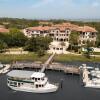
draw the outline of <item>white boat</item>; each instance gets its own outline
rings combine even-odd
[[[97,76],[95,77],[100,76],[100,72],[99,68],[95,68],[95,69],[90,72],[90,74],[93,76]]]
[[[0,68],[1,70],[4,66],[0,61]]]
[[[93,79],[89,81],[85,84],[85,87],[96,88],[100,88],[100,79],[96,78]]]
[[[96,88],[100,88],[100,73],[99,69],[92,70],[90,73],[86,67],[84,67],[83,70],[83,76],[82,74],[83,78],[84,87]],[[90,77],[92,77],[91,81],[89,75],[89,74],[93,76]],[[95,76],[97,78],[93,78]]]
[[[39,72],[28,71],[16,70],[12,70],[14,71],[10,71],[7,75],[8,76],[7,80],[7,83],[8,87],[9,87],[14,90],[19,91],[31,92],[36,93],[46,93],[53,92],[57,91],[59,87],[58,84],[51,84],[48,80],[48,79],[45,75],[45,73]]]

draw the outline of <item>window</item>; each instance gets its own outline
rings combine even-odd
[[[32,79],[34,80],[34,76]]]
[[[40,78],[37,79],[40,80]]]
[[[60,39],[60,41],[63,41],[63,39]]]
[[[83,35],[85,35],[85,32],[83,32]]]
[[[35,81],[37,81],[37,78],[35,78]]]
[[[91,34],[94,35],[94,33]]]
[[[38,85],[36,83],[36,88],[38,88]]]
[[[65,35],[68,36],[68,34]]]
[[[59,40],[57,37],[57,42]]]
[[[44,78],[41,79],[44,80]]]
[[[66,40],[69,41],[68,37]]]
[[[59,33],[59,31],[56,32]]]
[[[14,85],[17,85],[16,81],[15,83],[14,81]]]
[[[8,83],[9,85],[9,80]]]
[[[66,41],[66,39],[63,40]]]
[[[84,39],[82,43],[85,44],[86,42],[85,43]]]
[[[18,88],[20,85],[20,83],[18,83]]]

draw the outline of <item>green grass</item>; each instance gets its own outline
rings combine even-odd
[[[28,54],[15,55],[9,54],[0,54],[0,62],[7,63],[15,61],[39,61],[43,62],[46,61],[47,58],[48,60],[49,54],[46,54],[46,55],[42,57],[38,57],[37,55],[33,53],[30,53]]]
[[[59,62],[64,62],[71,61],[75,61],[88,62],[100,62],[100,57],[95,57],[95,60],[94,57],[91,57],[91,59],[86,58],[85,56],[80,55],[76,56],[78,55],[74,55],[70,54],[71,55],[68,54],[66,55],[56,55],[54,59],[54,61]]]
[[[94,55],[100,55],[100,52],[93,52]]]
[[[35,53],[30,53],[28,54],[15,55],[7,54],[0,54],[0,62],[7,63],[9,63],[15,61],[39,61],[44,62],[49,58],[50,54],[46,54],[46,55],[42,57],[38,57]],[[95,60],[94,57],[91,57],[91,59],[89,59],[84,56],[78,56],[70,54],[71,55],[68,54],[66,55],[55,55],[54,60],[54,61],[59,62],[75,61],[88,62],[88,61],[91,62],[95,62],[93,61],[98,62],[100,62],[100,57],[95,57]]]

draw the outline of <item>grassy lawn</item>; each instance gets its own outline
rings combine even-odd
[[[100,55],[100,52],[93,52],[94,55]]]
[[[42,57],[38,57],[37,55],[33,53],[30,53],[28,54],[15,55],[9,54],[0,54],[0,62],[7,63],[15,61],[27,61],[25,60],[30,61],[42,61],[42,62],[46,61],[47,58],[48,60],[49,54],[46,55]]]
[[[37,55],[33,53],[29,53],[29,54],[13,55],[9,54],[0,54],[0,62],[7,63],[15,61],[38,61],[45,62],[48,58],[50,55],[51,54],[46,54],[46,55],[42,57],[38,57]],[[92,62],[96,61],[94,62],[100,62],[100,57],[95,57],[95,60],[94,57],[91,57],[91,59],[89,59],[83,56],[78,56],[70,54],[71,55],[68,54],[66,55],[56,55],[55,54],[54,61],[59,62],[75,61],[81,61],[86,62],[84,61],[89,62],[87,61]]]
[[[100,62],[100,57],[95,57],[95,60],[94,57],[91,57],[91,59],[89,59],[84,56],[81,56],[77,55],[79,56],[75,55],[69,54],[71,55],[67,54],[69,55],[56,55],[54,59],[54,61],[59,62],[73,61],[77,61],[86,62],[90,61],[88,62],[95,62],[93,61],[98,62]]]

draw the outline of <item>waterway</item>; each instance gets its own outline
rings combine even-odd
[[[80,77],[75,75],[67,75],[62,72],[52,71],[46,71],[46,75],[49,77],[50,81],[55,82],[60,82],[60,80],[63,80],[63,87],[58,90],[58,91],[54,93],[42,94],[28,93],[24,92],[14,91],[8,88],[6,84],[6,79],[7,79],[6,75],[4,75],[0,76],[0,100],[100,100],[100,90],[98,89],[85,88],[82,86],[81,85]]]

